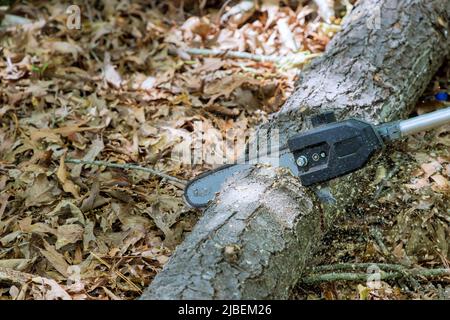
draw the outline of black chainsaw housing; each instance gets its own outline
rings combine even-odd
[[[319,122],[313,120],[313,124],[321,125],[303,133],[298,134],[292,137],[288,141],[289,148],[293,154],[298,167],[300,180],[304,186],[308,186],[318,183],[324,182],[360,169],[364,166],[375,152],[383,147],[383,142],[376,130],[370,123],[355,119],[350,119],[339,122],[335,122],[323,124],[327,120]]]

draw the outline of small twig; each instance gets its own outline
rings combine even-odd
[[[187,48],[181,50],[185,52],[192,55],[215,56],[222,56],[228,58],[247,59],[262,62],[270,62],[275,63],[281,66],[290,65],[294,66],[303,64],[307,62],[313,58],[320,56],[322,54],[315,54],[308,51],[304,51],[297,53],[288,55],[283,57],[274,55],[261,55],[244,52],[226,50],[214,49]]]
[[[230,109],[226,107],[221,105],[217,105],[213,104],[214,105],[206,106],[204,109],[207,111],[217,113],[221,115],[232,117],[238,116],[240,113],[240,111],[236,109]]]
[[[137,170],[149,173],[167,180],[175,182],[180,184],[184,186],[186,185],[186,181],[177,178],[166,174],[156,170],[149,168],[142,167],[138,165],[130,164],[121,164],[102,161],[91,161],[76,159],[66,159],[65,162],[67,163],[92,165],[109,167],[114,168],[134,170]]]
[[[302,283],[310,285],[311,284],[315,284],[324,282],[347,281],[367,281],[368,277],[368,274],[360,273],[328,273],[324,274],[320,274],[316,275],[317,274],[310,275],[302,279]],[[384,273],[384,272],[380,274],[380,280],[384,280],[393,279],[392,277],[402,275],[399,273]]]
[[[400,272],[403,272],[408,269],[404,266],[396,264],[378,263],[373,263],[343,263],[332,265],[325,265],[313,267],[311,270],[314,272],[322,272],[347,270],[360,270],[369,268],[375,266],[382,269]]]
[[[193,55],[199,55],[210,56],[208,55],[217,56],[223,56],[229,58],[233,58],[248,59],[263,62],[278,62],[280,59],[280,57],[274,56],[269,56],[253,54],[246,52],[233,51],[217,49],[210,49],[192,48],[188,48],[183,50],[187,53]]]
[[[125,276],[124,274],[117,270],[113,270],[112,266],[107,263],[107,262],[97,255],[95,253],[91,252],[92,255],[100,262],[106,266],[109,270],[114,272],[118,276],[126,282],[131,286],[138,292],[141,294],[142,294],[142,290],[134,283]]]
[[[381,232],[376,228],[372,228],[370,231],[370,233],[374,239],[375,239],[376,243],[382,252],[383,255],[386,256],[390,256],[390,253],[383,241]]]
[[[383,266],[387,269],[394,270],[398,270],[388,272],[380,271],[380,280],[392,280],[405,277],[418,276],[429,278],[443,276],[450,276],[450,268],[424,269],[426,268],[408,269],[399,265],[381,264],[376,265],[380,267]],[[355,273],[347,272],[339,273],[331,272],[333,273],[317,274],[312,274],[302,279],[302,282],[306,284],[312,284],[324,282],[345,281],[367,281],[369,276],[373,275],[373,273]],[[322,271],[336,269],[334,270],[352,269],[361,269],[374,264],[363,264],[346,264],[316,267],[315,271],[319,269]]]

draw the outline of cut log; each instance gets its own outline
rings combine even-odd
[[[140,299],[284,299],[289,297],[292,287],[298,282],[324,234],[336,220],[358,197],[371,180],[370,164],[368,168],[330,182],[331,191],[336,201],[326,204],[320,202],[311,188],[302,187],[298,179],[281,169],[258,166],[229,179],[193,230],[176,250],[170,260],[145,291]],[[333,110],[339,119],[355,117],[378,123],[406,117],[449,52],[449,33],[450,2],[439,0],[360,0],[344,24],[343,29],[330,43],[324,55],[314,61],[301,75],[296,90],[280,111],[262,128],[279,129],[282,142],[295,133],[308,128],[306,118],[312,114]]]

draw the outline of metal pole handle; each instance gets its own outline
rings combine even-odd
[[[419,116],[409,119],[401,121],[398,124],[400,132],[402,137],[410,135],[415,133],[432,129],[439,127],[445,124],[450,123],[450,107],[443,109],[439,110]]]

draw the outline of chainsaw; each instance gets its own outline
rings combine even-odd
[[[450,123],[450,107],[404,120],[375,125],[359,119],[352,118],[337,122],[334,112],[326,112],[310,117],[312,129],[298,133],[289,138],[286,146],[276,151],[278,157],[276,165],[290,170],[293,175],[299,178],[303,186],[308,187],[323,184],[333,179],[350,173],[363,168],[373,155],[388,143],[418,132],[429,130]],[[184,196],[187,203],[193,207],[204,207],[213,199],[224,183],[229,177],[243,171],[250,169],[255,163],[254,159],[248,159],[237,164],[224,165],[214,170],[209,171],[196,177],[187,184],[184,191]],[[332,196],[325,188],[316,188],[318,196],[328,202]],[[257,161],[263,163],[272,162],[262,158]]]

